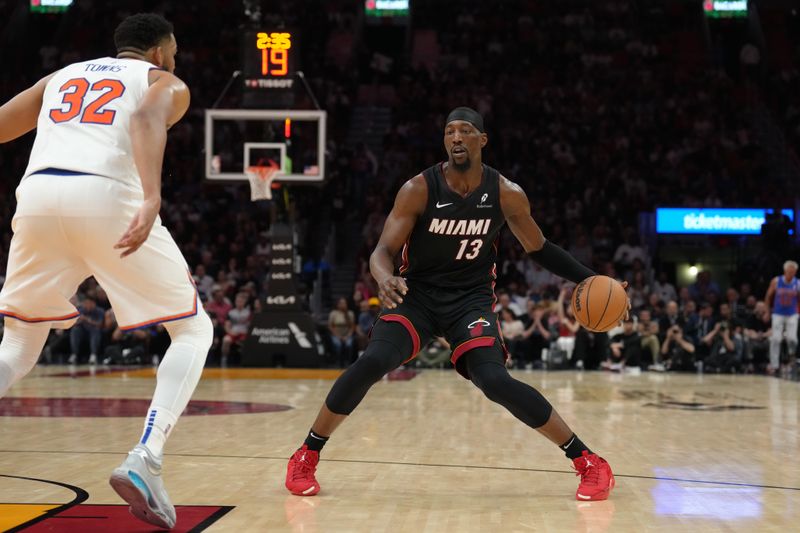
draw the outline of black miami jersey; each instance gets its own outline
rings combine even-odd
[[[424,213],[419,217],[409,238],[402,250],[402,263],[399,274],[410,281],[445,288],[469,288],[482,285],[487,286],[496,279],[497,238],[505,220],[500,203],[500,175],[498,171],[483,164],[482,180],[479,186],[465,198],[451,189],[445,180],[442,162],[422,172],[428,186],[428,198]]]

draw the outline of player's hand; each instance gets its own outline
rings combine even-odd
[[[630,315],[631,305],[630,297],[627,297],[627,309],[625,314],[623,320],[628,320]],[[620,282],[622,287],[622,288],[626,290],[626,295],[627,293],[628,281],[622,281]],[[622,322],[620,322],[621,326]]]
[[[390,309],[396,308],[398,304],[402,303],[404,295],[409,291],[405,281],[402,277],[395,276],[391,276],[379,283],[379,296],[384,307]]]
[[[146,200],[142,205],[133,218],[126,231],[120,239],[114,246],[114,249],[119,249],[124,250],[119,257],[123,258],[133,253],[140,248],[147,239],[160,210],[160,198],[153,200]]]

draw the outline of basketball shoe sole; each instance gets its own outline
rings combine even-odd
[[[129,510],[138,519],[161,528],[172,529],[176,522],[176,515],[174,507],[171,503],[164,487],[160,473],[161,469],[158,463],[144,446],[137,445],[128,455],[124,462],[114,470],[108,482],[118,495],[130,505]]]

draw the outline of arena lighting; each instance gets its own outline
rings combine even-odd
[[[698,273],[698,267],[695,265],[690,265],[688,269],[689,274],[693,277],[696,277]]]
[[[759,235],[767,213],[771,213],[773,209],[757,208],[656,208],[656,233],[661,234],[685,234],[708,235],[722,234],[735,235]],[[780,211],[794,222],[794,211],[790,209],[784,209]]]

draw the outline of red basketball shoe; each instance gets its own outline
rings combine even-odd
[[[288,490],[293,494],[303,496],[312,496],[316,494],[320,491],[320,486],[315,478],[315,473],[316,467],[319,461],[319,452],[308,449],[305,443],[301,448],[296,451],[290,459],[288,463],[285,485]]]
[[[576,499],[580,501],[591,501],[606,500],[611,490],[615,485],[615,480],[609,464],[602,458],[595,454],[590,454],[584,449],[582,456],[574,459],[573,464],[576,471],[576,475],[580,475],[580,482],[576,494]]]

